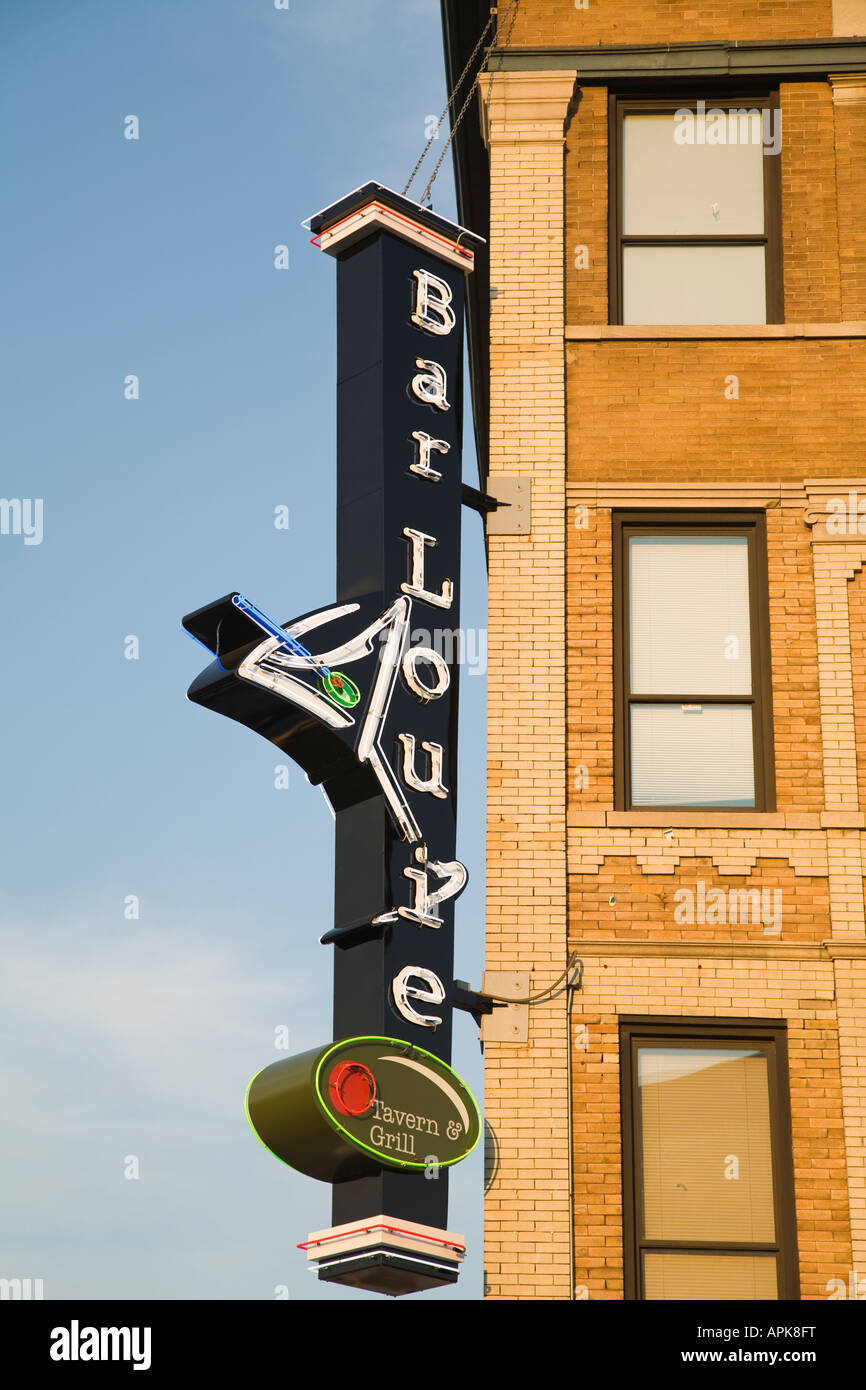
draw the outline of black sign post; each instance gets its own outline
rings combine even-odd
[[[339,1165],[333,1183],[333,1227],[304,1243],[321,1277],[396,1294],[456,1280],[463,1241],[447,1231],[447,1153],[462,1152],[459,1133],[446,1140],[421,1097],[430,1095],[430,1067],[451,1060],[454,906],[468,875],[456,855],[463,325],[464,284],[479,238],[377,184],[367,184],[310,220],[316,243],[338,262],[337,525],[337,604],[281,626],[236,592],[185,617],[184,626],[218,658],[191,686],[188,697],[246,724],[274,742],[325,790],[336,817],[335,925],[321,939],[334,947],[334,1040],[354,1040],[361,1062],[343,1053],[311,1089],[318,1122],[340,1129],[339,1114],[361,1117],[375,1140]],[[291,1164],[296,1131],[298,1167],[311,1139],[298,1097],[306,1062],[266,1068],[249,1091],[249,1118],[263,1138],[265,1095],[268,1132],[281,1134],[279,1156]],[[417,1078],[417,1112],[407,1098],[406,1077]],[[273,1120],[294,1105],[297,1123]],[[392,1063],[396,1043],[405,1060]]]

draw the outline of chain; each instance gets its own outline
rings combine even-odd
[[[496,11],[492,9],[487,22],[461,75],[454,87],[430,137],[427,142],[403,190],[403,196],[407,194],[433,142],[438,136],[439,129],[445,116],[449,111],[473,63],[494,20]]]
[[[511,39],[511,35],[516,17],[519,0],[512,0],[504,19],[503,24],[508,26],[507,31],[504,35],[502,47],[506,50],[510,45]],[[493,68],[489,69],[490,79],[488,90],[487,103],[489,107],[492,94],[494,73]],[[496,71],[501,71],[501,57],[499,67]]]
[[[432,174],[419,201],[420,206],[425,203],[447,153],[451,145],[484,71],[489,66],[489,50],[479,69],[454,123]],[[511,0],[503,22],[505,28],[503,48],[507,48],[510,44],[511,34],[520,0]],[[490,72],[490,88],[488,92],[488,102],[492,90],[493,72]]]

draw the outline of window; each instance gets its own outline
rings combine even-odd
[[[774,805],[765,524],[764,513],[614,513],[615,690],[616,694],[615,785],[617,807],[622,810],[696,808],[772,810]]]
[[[622,1095],[624,1220],[626,1298],[653,1300],[779,1300],[799,1298],[794,1208],[785,1024],[777,1022],[622,1019],[620,1027]]]
[[[767,95],[759,97],[683,101],[653,102],[612,98],[611,217],[611,322],[626,324],[758,324],[782,321],[779,168],[781,133],[777,100]]]

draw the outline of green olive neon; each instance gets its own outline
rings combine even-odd
[[[359,689],[350,679],[341,672],[334,671],[320,677],[323,691],[327,698],[337,705],[344,708],[352,708],[358,704],[361,698]]]

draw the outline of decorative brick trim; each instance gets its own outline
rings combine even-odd
[[[673,874],[682,861],[700,858],[710,859],[720,874],[749,876],[759,859],[784,859],[797,876],[827,877],[829,873],[827,834],[847,832],[789,832],[749,830],[739,834],[724,830],[675,830],[670,840],[659,831],[606,828],[597,830],[587,827],[571,833],[569,840],[569,873],[596,875],[607,858],[626,856],[634,859],[644,875]],[[859,865],[859,845],[855,859]]]
[[[831,959],[825,943],[803,943],[688,940],[650,940],[636,941],[632,939],[575,937],[570,940],[570,947],[584,957],[590,958],[621,957],[679,957],[740,960],[799,960],[818,961]]]
[[[684,340],[830,338],[866,338],[866,321],[831,323],[793,323],[762,325],[664,325],[618,325],[580,324],[566,325],[565,336],[567,341]]]
[[[812,530],[812,542],[848,546],[852,567],[847,577],[853,577],[866,557],[866,477],[854,477],[805,480],[803,486],[806,496],[804,521]]]
[[[769,507],[802,507],[808,502],[803,484],[793,479],[789,481],[693,481],[669,480],[635,481],[625,478],[621,480],[577,482],[570,483],[568,489],[569,504],[603,508],[691,508],[702,507],[719,509]]]

